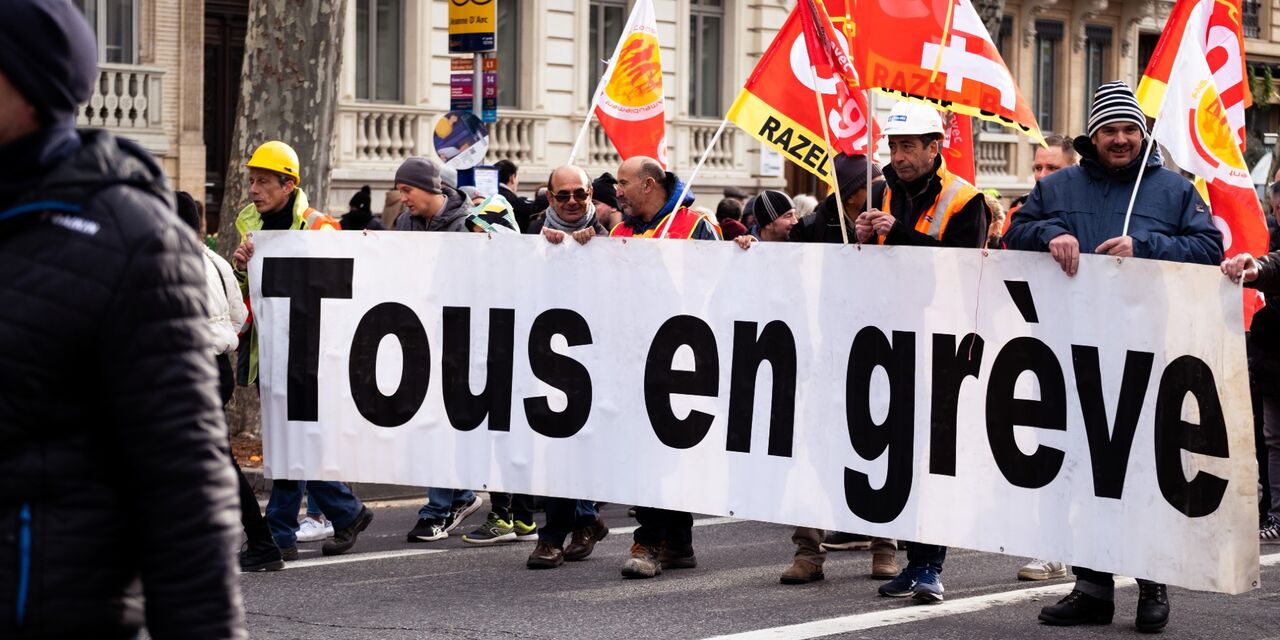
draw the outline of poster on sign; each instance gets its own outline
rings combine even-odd
[[[596,238],[584,246],[513,235],[257,233],[249,281],[260,340],[264,464],[269,477],[472,488],[599,500],[838,530],[1056,560],[1198,589],[1239,593],[1258,580],[1257,475],[1238,289],[1213,267],[1086,255],[1071,278],[1046,254],[949,249],[761,243],[746,252],[731,243]]]
[[[470,169],[483,161],[489,145],[489,138],[487,128],[479,118],[469,111],[451,111],[444,114],[438,119],[434,128],[433,142],[436,152],[446,165],[459,170]]]

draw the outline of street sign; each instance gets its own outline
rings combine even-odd
[[[472,58],[455,57],[451,59],[450,108],[456,111],[471,111],[473,107],[474,90],[473,79],[474,62]],[[498,58],[486,57],[483,63],[482,113],[481,118],[483,122],[492,123],[497,121],[497,76]]]
[[[450,54],[487,52],[495,50],[496,6],[496,0],[449,0],[449,8],[448,49]]]
[[[438,155],[448,166],[460,170],[473,168],[482,162],[489,145],[488,129],[482,121],[469,111],[451,111],[442,115],[434,127],[433,144]]]

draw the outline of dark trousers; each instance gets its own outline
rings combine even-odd
[[[545,507],[545,524],[539,528],[539,541],[549,542],[558,546],[562,546],[567,536],[574,531],[587,527],[594,523],[598,517],[598,513],[596,505],[593,501],[562,498],[548,498]]]
[[[905,542],[909,568],[929,567],[941,574],[948,547],[911,542]]]
[[[665,543],[676,547],[691,545],[693,517],[691,513],[636,506],[636,516],[639,526],[634,533],[634,543],[656,547]]]
[[[1072,570],[1077,579],[1075,589],[1093,597],[1108,600],[1114,600],[1114,583],[1113,574],[1089,569],[1084,567],[1074,566]],[[1158,584],[1149,580],[1137,579],[1138,584]]]
[[[491,511],[500,518],[506,521],[518,520],[526,524],[533,524],[533,497],[523,494],[515,494],[495,492],[490,492]]]
[[[259,508],[256,496],[251,484],[243,473],[233,454],[231,457],[238,479],[242,528],[251,545],[269,542],[272,538],[269,527]],[[233,371],[228,354],[219,354],[217,358],[221,398],[224,406],[229,402],[234,392],[235,384]],[[227,443],[231,452],[230,438]]]

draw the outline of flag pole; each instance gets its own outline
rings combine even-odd
[[[678,210],[683,204],[685,198],[688,194],[695,179],[721,136],[729,121],[728,117],[725,117],[720,124],[701,156],[693,171],[685,182],[682,190],[680,193],[675,205],[675,210]]]
[[[866,97],[868,114],[866,115],[867,123],[866,157],[867,161],[867,167],[866,188],[867,194],[865,206],[865,211],[869,214],[872,209],[872,191],[873,171],[872,162],[874,161],[873,154],[873,140],[874,104],[874,93],[869,86],[866,90]]]
[[[1129,227],[1139,188],[1144,175],[1146,166],[1153,149],[1156,143],[1154,137],[1148,137],[1146,146],[1130,199],[1128,205],[1124,221],[1123,230],[1121,236],[1128,236]]]
[[[841,233],[842,243],[847,245],[849,241],[845,218],[845,205],[843,196],[840,190],[838,177],[836,173],[834,151],[831,141],[826,111],[822,101],[822,91],[820,90],[815,66],[811,61],[810,68],[813,81],[814,93],[821,122],[827,151],[831,175],[835,193]]]
[[[626,38],[631,32],[634,25],[636,12],[641,5],[637,3],[632,10],[617,43],[604,73],[599,80],[583,124],[575,140],[566,164],[573,165],[581,147],[582,143],[600,99],[613,73],[619,55]]]

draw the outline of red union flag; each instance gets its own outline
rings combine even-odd
[[[967,116],[954,113],[944,114],[944,123],[947,130],[947,134],[943,142],[943,154],[947,169],[952,173],[966,180],[971,184],[976,184],[976,171],[972,133],[972,120]]]
[[[1020,131],[1036,142],[1044,141],[1034,116],[970,0],[857,0],[854,15],[858,31],[854,49],[862,80],[865,84],[900,98],[927,102],[938,108],[1002,124]]]
[[[1147,114],[1157,118],[1151,135],[1166,147],[1172,160],[1179,166],[1204,180],[1215,225],[1221,230],[1227,257],[1242,253],[1258,256],[1268,251],[1268,234],[1264,216],[1241,151],[1238,131],[1231,122],[1230,109],[1210,65],[1217,57],[1211,53],[1218,45],[1213,44],[1215,33],[1220,43],[1224,39],[1215,20],[1216,5],[1224,4],[1224,0],[1179,0],[1172,14],[1178,18],[1176,25],[1172,16],[1156,50],[1160,58],[1153,58],[1139,86],[1140,103]],[[1245,290],[1245,322],[1247,327],[1260,304],[1255,291]],[[1176,46],[1167,45],[1176,40]]]
[[[601,91],[595,112],[596,117],[623,160],[635,156],[653,157],[666,167],[665,109],[659,44],[652,0],[639,0],[635,5],[624,29],[607,74],[601,81]]]
[[[845,35],[834,29],[824,9],[810,0],[799,0],[753,71],[727,114],[729,120],[785,157],[828,183],[833,183],[823,129],[824,116],[836,152],[865,154],[868,122],[865,100],[858,89],[857,78]],[[820,113],[815,91],[822,97],[822,109]],[[806,25],[812,35],[806,38]]]

